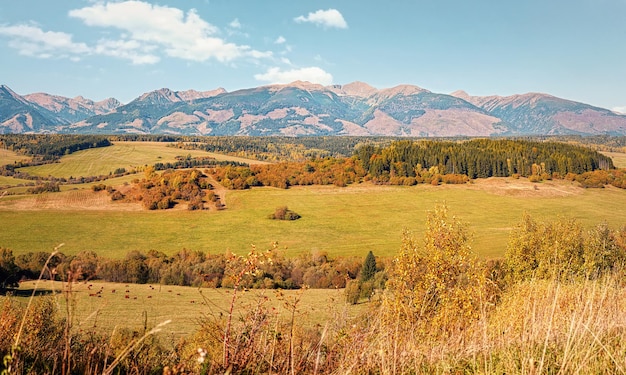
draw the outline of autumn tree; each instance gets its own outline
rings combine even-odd
[[[395,258],[392,270],[387,283],[387,292],[384,299],[385,311],[391,315],[390,320],[399,320],[407,324],[419,334],[436,336],[452,334],[463,330],[478,318],[487,298],[486,277],[483,268],[471,251],[466,226],[453,216],[449,216],[447,207],[443,205],[428,213],[425,236],[422,244],[408,232],[404,233],[400,254]]]
[[[19,278],[18,268],[15,264],[15,258],[12,252],[12,250],[4,248],[0,248],[0,292],[2,292],[8,288],[17,286]]]
[[[505,256],[509,282],[515,282],[533,278],[546,279],[566,280],[574,278],[596,278],[622,264],[626,259],[626,249],[620,245],[618,233],[611,231],[606,224],[601,224],[586,232],[580,223],[574,219],[560,218],[551,222],[538,222],[531,218],[528,214],[524,214],[521,221],[511,233]]]

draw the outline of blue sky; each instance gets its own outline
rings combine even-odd
[[[201,91],[222,87],[229,91],[300,79],[325,84],[344,84],[360,80],[381,89],[401,84],[413,84],[438,93],[448,93],[461,89],[472,95],[509,95],[530,92],[541,92],[606,108],[626,111],[626,0],[475,0],[317,1],[305,0],[161,0],[157,1],[21,0],[0,2],[0,84],[6,84],[19,94],[43,92],[70,97],[81,95],[96,100],[113,97],[125,103],[145,92],[165,87],[175,90],[195,89]]]

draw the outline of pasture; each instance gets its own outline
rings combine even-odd
[[[130,170],[161,162],[175,162],[177,156],[208,157],[213,157],[219,160],[228,160],[246,162],[256,162],[246,159],[195,150],[185,150],[173,147],[167,147],[171,144],[160,142],[115,142],[112,146],[80,151],[62,157],[59,163],[21,168],[20,171],[36,176],[72,177],[107,175],[113,172],[118,168],[123,168]]]
[[[74,254],[83,250],[91,250],[109,258],[122,258],[131,250],[147,251],[153,249],[172,254],[184,248],[214,253],[232,252],[245,255],[253,244],[261,248],[268,248],[275,240],[288,257],[307,252],[325,251],[332,256],[346,255],[365,256],[370,249],[378,256],[392,256],[398,252],[404,228],[418,236],[423,233],[427,211],[433,209],[438,202],[447,204],[451,213],[467,223],[473,237],[472,244],[476,253],[485,258],[502,256],[506,248],[509,232],[520,220],[524,211],[539,219],[547,219],[562,216],[575,218],[588,227],[605,221],[614,229],[626,224],[626,191],[611,187],[603,189],[582,189],[575,183],[564,181],[549,181],[533,184],[524,179],[500,179],[475,180],[467,185],[378,186],[365,183],[342,188],[331,186],[294,187],[286,190],[273,188],[255,188],[250,190],[226,192],[227,209],[220,211],[189,211],[182,209],[163,211],[143,211],[138,204],[108,202],[105,193],[78,190],[0,200],[0,222],[4,224],[0,236],[0,246],[10,248],[17,254],[32,251],[49,251],[64,242],[63,253]],[[275,221],[267,218],[278,206],[286,206],[303,216],[297,221]]]
[[[176,343],[176,339],[193,333],[198,329],[201,319],[226,315],[232,300],[233,289],[220,289],[159,285],[135,284],[125,284],[97,282],[64,283],[41,280],[37,290],[44,293],[51,292],[58,303],[61,312],[65,311],[67,301],[61,291],[70,291],[69,300],[73,309],[72,314],[74,328],[85,331],[95,330],[104,333],[111,333],[117,328],[129,328],[142,332],[145,323],[149,329],[167,320],[172,320],[160,334],[168,338],[169,342]],[[286,308],[284,302],[293,302],[296,298],[300,298],[296,312],[297,323],[301,326],[309,326],[334,321],[345,321],[347,317],[354,317],[368,305],[346,305],[343,290],[330,290],[308,289],[283,291],[265,290],[239,291],[234,311],[235,320],[260,304],[275,313],[274,318],[279,323],[287,323],[290,312]],[[27,281],[20,284],[20,297],[15,297],[25,302],[35,286],[36,281]]]
[[[3,165],[12,164],[16,162],[23,161],[27,161],[31,159],[30,157],[22,155],[20,155],[10,150],[0,148],[0,165]]]
[[[620,152],[608,152],[602,151],[601,153],[607,156],[611,157],[616,168],[626,168],[626,153]]]

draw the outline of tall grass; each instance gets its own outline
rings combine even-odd
[[[538,280],[520,283],[505,293],[496,307],[486,307],[479,318],[464,330],[448,337],[420,335],[414,325],[402,320],[390,320],[382,304],[369,313],[369,318],[347,334],[348,340],[342,351],[342,358],[335,373],[381,373],[388,374],[433,373],[520,374],[612,374],[625,372],[626,360],[623,355],[626,345],[626,318],[623,313],[626,302],[622,274],[617,272],[600,280],[578,282],[567,284],[554,281]]]

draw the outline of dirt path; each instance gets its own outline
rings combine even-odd
[[[211,175],[206,175],[209,182],[213,187],[213,193],[217,196],[217,200],[212,206],[218,210],[222,210],[227,207],[226,200],[226,195],[227,189],[222,185]]]

